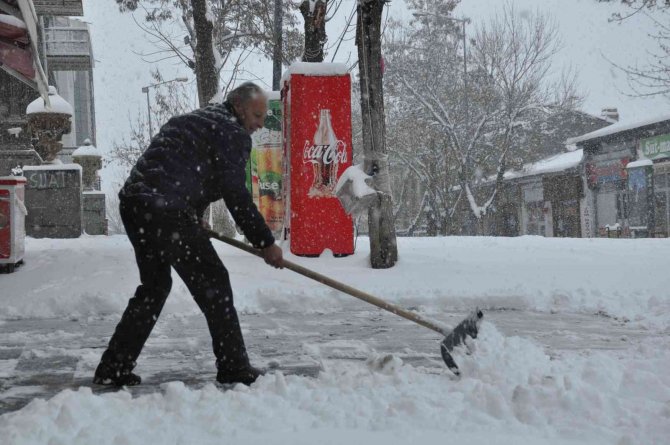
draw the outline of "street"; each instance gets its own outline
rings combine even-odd
[[[423,368],[432,373],[449,373],[439,355],[439,336],[431,331],[380,310],[371,309],[361,303],[353,303],[347,311],[308,314],[304,313],[280,312],[269,314],[240,314],[248,350],[253,364],[264,366],[276,366],[301,374],[316,375],[330,363],[341,361],[362,361],[374,354],[392,354],[407,364]],[[35,398],[47,399],[65,389],[89,386],[97,362],[118,320],[117,315],[102,318],[74,319],[25,319],[0,322],[0,414],[19,409]],[[532,312],[516,310],[485,311],[485,321],[493,323],[504,335],[531,338],[543,346],[550,357],[560,357],[563,353],[585,352],[596,349],[617,353],[641,343],[650,337],[660,338],[664,345],[670,343],[670,333],[634,328],[631,323],[601,315]],[[214,360],[204,316],[168,314],[160,318],[139,359],[136,372],[143,377],[142,385],[129,389],[134,396],[159,391],[162,383],[179,380],[190,387],[199,388],[215,380]],[[463,319],[463,313],[429,314],[439,321],[452,325]],[[105,387],[93,387],[94,393],[114,390]]]

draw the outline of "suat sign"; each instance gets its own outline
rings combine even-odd
[[[308,197],[330,197],[334,196],[334,190],[338,180],[339,165],[344,165],[347,161],[347,156],[346,145],[343,141],[338,140],[333,130],[331,121],[330,110],[323,108],[320,112],[320,118],[318,126],[312,142],[306,140],[303,152],[303,164],[311,164],[313,175],[313,181],[308,193]]]

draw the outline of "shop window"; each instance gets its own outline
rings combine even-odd
[[[619,208],[621,207],[617,198],[617,193],[602,193],[597,195],[596,201],[597,209],[597,222],[598,228],[603,228],[607,225],[613,225],[617,223],[617,216],[619,212]]]
[[[526,234],[531,235],[538,235],[545,236],[545,216],[544,203],[541,201],[535,201],[533,202],[527,202],[526,205],[527,215]]]

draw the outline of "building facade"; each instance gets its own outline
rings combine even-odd
[[[585,203],[590,220],[586,222],[593,229],[584,236],[650,237],[667,237],[670,232],[668,211],[670,191],[668,180],[670,176],[670,115],[632,124],[616,125],[568,140],[568,141],[584,149],[584,176],[587,186]]]
[[[31,78],[1,64],[0,77],[0,177],[23,171],[36,177],[50,174],[55,177],[81,169],[72,155],[77,148],[87,145],[97,146],[93,81],[93,57],[88,25],[74,17],[83,15],[83,0],[0,0],[0,22],[17,23],[30,31],[29,35],[12,42],[16,47],[29,54],[36,72],[45,74]],[[80,180],[73,182],[72,193],[77,195],[77,199],[65,196],[63,187],[50,190],[39,181],[28,181],[26,192],[26,207],[36,206],[31,215],[36,221],[27,220],[27,234],[33,236],[68,237],[77,236],[83,231],[89,234],[104,234],[107,230],[104,195],[100,190],[100,181],[90,181],[82,188],[80,172]],[[59,95],[71,106],[70,129],[60,140],[62,148],[52,163],[50,157],[43,158],[34,150],[37,139],[34,127],[30,127],[26,107],[39,96],[45,97],[42,86],[45,82],[55,87]],[[11,61],[19,66],[15,56]],[[71,208],[67,213],[63,211],[64,207]]]
[[[617,123],[586,134],[568,139],[566,143],[569,151],[526,165],[521,169],[506,172],[496,203],[483,222],[485,235],[498,236],[534,235],[550,237],[598,237],[621,238],[666,237],[670,236],[670,115],[632,124]],[[518,218],[518,225],[513,222]]]

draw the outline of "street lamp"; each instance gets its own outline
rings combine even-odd
[[[152,137],[153,133],[151,119],[150,104],[149,89],[157,86],[173,82],[187,82],[189,78],[185,77],[177,77],[177,78],[170,80],[153,84],[143,87],[141,91],[147,95],[147,107],[149,127],[150,138]]]
[[[467,97],[468,93],[467,74],[467,58],[465,25],[471,21],[470,18],[461,18],[461,19],[441,14],[437,14],[425,12],[416,12],[412,14],[415,17],[419,17],[432,16],[446,20],[461,23],[462,27],[463,43],[464,69],[463,73],[464,85],[464,106],[466,121],[466,126],[469,119],[469,106]]]

